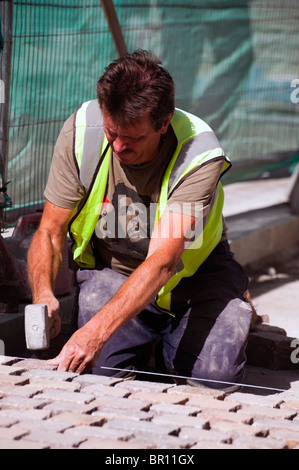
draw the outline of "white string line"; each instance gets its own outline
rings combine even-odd
[[[102,366],[100,367],[103,369],[119,371],[144,374],[159,376],[175,378],[186,379],[196,380],[204,382],[214,383],[221,384],[237,386],[254,388],[273,391],[282,392],[288,392],[291,390],[276,388],[268,387],[256,385],[240,383],[220,381],[221,380],[215,380],[200,378],[191,377],[178,375],[174,375],[155,372],[143,371],[132,369],[126,369],[110,367]],[[299,394],[299,392],[293,391],[291,393]]]

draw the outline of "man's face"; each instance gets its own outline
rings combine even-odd
[[[127,127],[123,128],[115,124],[112,117],[109,114],[105,109],[102,110],[103,114],[103,124],[105,133],[108,141],[113,150],[114,156],[122,163],[127,164],[138,165],[153,160],[158,154],[161,135],[166,133],[172,114],[169,118],[158,132],[155,131],[151,123],[149,113],[145,113],[141,119],[136,123]]]

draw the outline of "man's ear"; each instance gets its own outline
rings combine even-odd
[[[166,133],[170,124],[172,118],[174,113],[174,112],[175,111],[171,112],[165,120],[160,132],[161,132],[162,135]]]

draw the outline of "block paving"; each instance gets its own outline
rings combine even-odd
[[[219,390],[143,380],[128,380],[58,371],[43,360],[0,356],[0,449],[195,449],[299,449],[299,377],[292,390],[261,395],[238,390],[227,393]]]

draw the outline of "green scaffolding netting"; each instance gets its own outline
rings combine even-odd
[[[299,8],[297,0],[248,1],[222,0],[161,0],[133,1],[115,0],[114,4],[129,52],[139,48],[150,49],[161,58],[173,76],[176,84],[176,106],[198,115],[209,123],[218,136],[235,169],[231,181],[268,174],[286,166],[291,169],[298,160],[299,99],[299,79],[298,59],[299,49]],[[55,142],[63,122],[83,101],[95,98],[96,81],[110,61],[118,56],[99,0],[47,0],[41,1],[15,0],[13,10],[12,54],[9,119],[9,145],[6,178],[11,181],[9,190],[14,206],[6,211],[6,216],[11,219],[44,203],[43,195]],[[4,11],[0,2],[0,11],[2,23]]]

